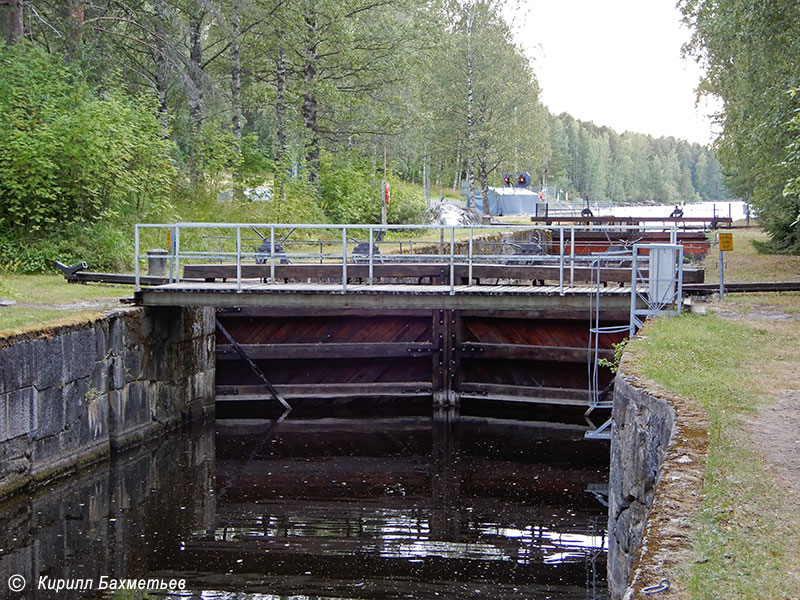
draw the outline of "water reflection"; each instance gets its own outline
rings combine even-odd
[[[152,448],[116,459],[106,466],[4,507],[0,517],[13,537],[0,545],[0,574],[21,573],[31,582],[35,576],[98,578],[102,576],[186,578],[188,589],[165,597],[318,600],[429,598],[604,598],[606,510],[594,495],[607,477],[608,455],[604,442],[585,441],[581,427],[451,415],[431,417],[288,419],[277,426],[269,420],[219,420],[214,428],[173,437]],[[97,592],[62,592],[61,598],[113,597]],[[51,597],[31,589],[30,598]]]

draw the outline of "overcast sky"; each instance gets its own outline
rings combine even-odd
[[[700,70],[693,60],[681,58],[681,46],[690,36],[689,30],[681,24],[675,0],[519,0],[520,9],[513,16],[516,37],[533,60],[533,66],[542,89],[541,100],[555,115],[565,111],[578,119],[608,126],[621,133],[627,130],[659,136],[673,136],[704,144],[712,140],[711,124],[704,114],[711,111],[708,107],[695,107],[695,89],[700,79]]]

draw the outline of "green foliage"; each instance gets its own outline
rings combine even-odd
[[[242,155],[239,151],[239,145],[232,132],[223,128],[219,123],[207,122],[201,129],[200,134],[195,142],[196,166],[204,176],[212,185],[218,181],[222,175],[230,171],[236,171],[241,167]]]
[[[612,373],[616,374],[619,368],[622,357],[626,346],[629,340],[628,338],[624,338],[623,340],[617,343],[612,343],[613,353],[614,353],[613,360],[609,361],[608,359],[602,358],[598,360],[598,365],[608,367]]]
[[[190,188],[185,189],[180,199],[176,201],[176,215],[169,221],[208,222],[298,223],[327,223],[327,218],[319,203],[316,188],[298,177],[285,181],[281,192],[273,192],[269,201],[253,201],[242,199],[218,201],[216,192],[205,188],[194,190]],[[269,182],[262,187],[274,191],[274,182]]]
[[[795,252],[800,252],[800,108],[797,108],[787,126],[791,139],[786,148],[783,164],[789,177],[782,192],[784,209],[779,217],[773,220],[773,229],[780,227],[782,231],[777,237],[782,241],[781,246],[791,249]],[[800,93],[800,88],[792,88],[789,92],[790,98],[797,98]]]
[[[55,232],[44,234],[37,232],[26,233],[7,231],[0,233],[0,265],[14,265],[13,272],[26,274],[56,272],[54,265],[55,260],[68,264],[86,261],[92,270],[107,271],[123,271],[132,267],[133,248],[132,229],[125,228],[116,223],[97,223],[89,225],[73,223],[60,228]]]
[[[130,99],[113,89],[96,94],[56,58],[26,43],[0,49],[0,69],[5,74],[0,82],[0,222],[7,228],[23,231],[47,230],[71,223],[88,224],[113,217],[130,205],[144,211],[149,205],[167,203],[173,172],[166,157],[168,145],[161,136],[160,128],[149,103]]]
[[[272,162],[269,157],[269,153],[256,134],[252,133],[243,137],[241,141],[241,159],[238,166],[238,173],[249,185],[256,185],[263,182],[264,175],[273,168]]]
[[[796,94],[788,93],[800,80],[800,5],[793,0],[682,0],[680,4],[686,21],[693,29],[693,38],[687,50],[706,65],[706,74],[699,90],[722,99],[724,108],[720,116],[722,133],[717,143],[718,154],[726,173],[726,183],[733,193],[752,202],[757,214],[771,237],[775,250],[800,252],[797,196],[794,189],[797,132],[794,122],[800,99]]]
[[[332,223],[380,223],[382,195],[380,183],[383,177],[375,172],[369,162],[357,153],[335,156],[327,153],[323,154],[321,177],[322,205]],[[388,223],[422,223],[425,208],[423,199],[414,186],[403,184],[394,174],[389,173],[387,181],[390,183],[391,199],[387,215]]]
[[[244,220],[284,222],[378,222],[381,208],[380,180],[386,175],[393,188],[387,219],[392,223],[421,222],[424,212],[422,195],[406,180],[438,187],[442,196],[472,172],[482,186],[496,184],[505,170],[529,170],[535,182],[547,168],[549,181],[577,198],[587,193],[594,200],[677,202],[720,197],[720,170],[713,153],[698,146],[613,131],[548,113],[539,100],[539,87],[528,56],[514,42],[513,28],[505,21],[506,7],[498,0],[465,3],[412,0],[295,3],[186,1],[122,3],[103,0],[81,4],[80,17],[64,10],[60,0],[43,0],[23,5],[26,43],[0,50],[0,247],[25,271],[47,269],[52,258],[88,260],[93,267],[128,263],[128,239],[134,222],[184,220]],[[242,191],[270,185],[274,195],[268,202],[247,202]],[[235,189],[236,202],[217,203],[218,191]],[[241,115],[236,130],[241,140],[233,134],[232,115]],[[300,171],[298,177],[284,178],[288,170]]]
[[[389,181],[391,190],[391,200],[387,214],[387,219],[390,224],[421,224],[425,222],[426,216],[426,207],[422,196],[418,187],[405,182],[395,177],[390,177]]]
[[[322,205],[333,223],[371,223],[380,222],[381,204],[380,178],[376,177],[369,164],[356,154],[342,156],[324,153],[322,159],[321,179]]]

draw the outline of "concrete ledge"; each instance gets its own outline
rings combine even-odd
[[[0,337],[0,497],[37,485],[104,458],[111,453],[136,445],[189,421],[205,418],[214,413],[214,312],[212,308],[119,308],[82,321]]]

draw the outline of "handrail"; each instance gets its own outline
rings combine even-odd
[[[481,225],[430,225],[322,224],[230,223],[204,223],[182,222],[167,224],[136,224],[134,232],[134,271],[136,292],[141,289],[141,260],[147,257],[142,251],[142,239],[149,231],[161,229],[169,232],[168,253],[171,283],[180,279],[180,264],[182,260],[216,260],[236,264],[236,292],[242,292],[242,266],[244,261],[261,258],[262,263],[268,262],[271,282],[275,280],[276,262],[292,261],[341,264],[342,293],[347,293],[348,265],[358,261],[369,267],[368,285],[373,283],[375,260],[385,261],[398,256],[412,256],[415,261],[425,260],[449,266],[450,294],[457,293],[454,274],[456,265],[468,265],[468,281],[472,282],[473,266],[476,262],[499,261],[512,264],[533,260],[558,266],[560,295],[564,295],[565,285],[574,285],[576,265],[590,261],[596,255],[576,253],[576,225],[541,228],[527,224]],[[553,233],[553,242],[538,240],[516,244],[534,243],[551,247],[555,252],[544,254],[509,254],[503,252],[507,242],[484,239],[481,234],[506,234],[522,231],[538,232],[545,229]],[[374,234],[383,230],[394,232],[438,232],[438,241],[412,240],[412,254],[379,254]],[[308,231],[314,230],[331,232],[330,239],[292,241],[298,251],[288,253],[282,245],[287,240],[276,241],[276,232],[294,230]],[[263,237],[262,249],[245,250],[243,246],[242,229],[256,229],[269,230],[269,238]],[[579,229],[597,232],[627,232],[665,231],[662,226],[618,226],[608,227],[591,225]],[[219,236],[203,236],[199,239],[221,240],[220,249],[212,251],[197,245],[191,234],[200,230],[224,230],[230,234]],[[368,234],[368,256],[352,254],[349,250],[348,236],[357,232]],[[413,253],[414,243],[438,248],[439,253]],[[381,245],[400,244],[400,249],[409,240],[382,240]],[[319,252],[302,252],[304,245],[319,248]],[[677,230],[674,225],[670,231],[671,242],[675,243]],[[464,240],[456,240],[456,230],[464,232]],[[235,240],[232,247],[224,248],[225,240]],[[444,237],[449,230],[449,241]]]

